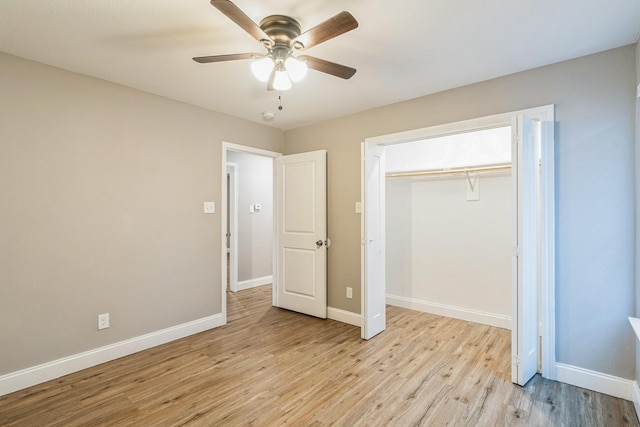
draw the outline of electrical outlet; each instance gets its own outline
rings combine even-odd
[[[346,296],[348,299],[352,299],[353,295],[352,297],[352,288],[350,287],[346,287]]]
[[[98,315],[98,330],[109,328],[109,313],[106,313]]]

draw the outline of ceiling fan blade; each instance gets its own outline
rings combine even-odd
[[[312,69],[339,77],[345,79],[349,79],[356,73],[356,69],[346,66],[321,59],[314,57],[306,55],[301,55],[296,58],[306,61],[308,68]]]
[[[209,56],[197,57],[192,58],[194,61],[200,63],[207,63],[228,61],[249,59],[258,58],[264,56],[264,55],[256,53],[244,53],[240,54],[230,54]]]
[[[211,4],[244,30],[256,40],[268,46],[273,46],[273,42],[267,34],[254,22],[239,8],[235,4],[228,0],[211,0]]]
[[[358,22],[349,12],[343,11],[329,19],[314,27],[292,40],[291,45],[298,50],[306,49],[338,36],[354,29],[358,27]]]

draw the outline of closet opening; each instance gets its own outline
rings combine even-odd
[[[512,330],[512,382],[523,385],[538,371],[546,378],[556,379],[555,344],[555,194],[554,161],[554,105],[540,107],[366,139],[362,146],[362,337],[368,340],[385,329],[385,304],[396,305]],[[502,142],[491,144],[477,141],[492,133],[503,134]],[[470,139],[476,142],[442,142],[451,138]],[[453,147],[471,146],[452,154]]]
[[[512,197],[511,148],[511,126],[504,126],[386,146],[386,299],[388,304],[511,330],[511,295],[514,209]]]

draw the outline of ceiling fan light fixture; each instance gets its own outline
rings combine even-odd
[[[293,82],[297,82],[302,80],[306,75],[308,68],[306,62],[290,56],[285,60],[285,67],[288,73],[290,78]]]
[[[251,66],[252,72],[258,80],[267,83],[267,90],[289,90],[292,86],[292,81],[297,82],[305,78],[308,68],[348,80],[355,74],[356,69],[307,55],[296,57],[292,55],[337,37],[358,27],[358,22],[349,12],[343,11],[302,33],[300,23],[294,18],[284,15],[268,15],[257,24],[230,0],[210,0],[212,5],[267,49],[267,54],[253,53],[243,53],[203,56],[191,58],[198,63],[210,63],[249,59],[253,59]]]
[[[283,91],[290,89],[292,86],[292,84],[288,74],[284,67],[278,67],[275,72],[275,75],[273,85],[274,90]]]
[[[251,69],[254,75],[259,81],[263,82],[267,82],[275,65],[274,60],[270,56],[266,56],[260,59],[254,60],[251,64]]]

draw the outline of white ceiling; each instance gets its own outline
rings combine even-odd
[[[283,111],[278,111],[277,92],[270,92],[252,76],[248,60],[200,65],[190,59],[195,56],[264,51],[260,44],[204,0],[1,0],[0,5],[0,51],[261,123],[263,111],[275,111],[276,117],[271,126],[287,129],[384,105],[548,64],[634,43],[640,34],[640,0],[353,0],[304,1],[300,0],[234,0],[235,4],[256,22],[271,14],[285,14],[300,21],[303,32],[343,10],[351,12],[359,22],[359,28],[310,49],[306,54],[355,67],[359,71],[348,81],[311,70],[304,80],[282,95]]]

